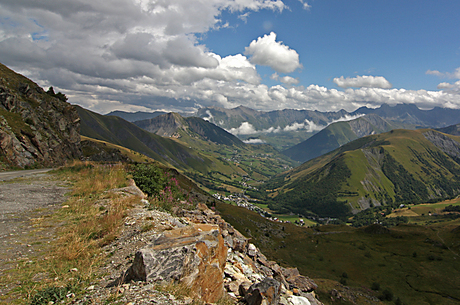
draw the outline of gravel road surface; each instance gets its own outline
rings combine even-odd
[[[33,171],[9,172],[6,178],[6,173],[0,173],[0,180],[4,178],[12,179],[19,176],[28,176],[26,177],[0,182],[0,296],[14,288],[11,284],[7,285],[2,280],[2,276],[8,276],[8,271],[15,268],[18,261],[31,260],[37,254],[43,251],[46,247],[47,242],[54,237],[54,229],[52,225],[44,229],[38,230],[34,222],[41,219],[46,219],[46,216],[51,214],[55,209],[59,208],[66,199],[65,195],[70,189],[64,186],[62,181],[58,181],[53,175],[47,174],[43,174],[45,170],[31,170]]]

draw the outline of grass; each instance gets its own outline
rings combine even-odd
[[[363,289],[375,297],[382,297],[385,290],[392,292],[394,302],[398,298],[405,304],[457,304],[460,300],[460,279],[457,275],[460,271],[460,219],[425,226],[413,225],[400,225],[389,229],[388,233],[379,234],[374,230],[359,229],[347,226],[330,225],[311,228],[304,228],[288,224],[270,222],[256,214],[244,209],[224,204],[218,204],[217,208],[223,218],[255,243],[267,257],[285,266],[297,267],[301,272],[317,281],[319,285],[317,292],[325,304],[331,304],[329,292],[329,288],[343,280],[343,274],[347,273],[346,284],[358,292]],[[371,290],[374,283],[378,283],[380,287],[378,291]],[[322,287],[323,282],[330,283]]]
[[[47,218],[36,219],[35,224],[40,230],[48,227],[57,227],[57,238],[45,248],[42,256],[38,257],[33,261],[23,261],[19,262],[16,269],[8,273],[6,280],[22,284],[3,299],[15,298],[14,304],[42,304],[38,300],[53,300],[50,298],[61,298],[65,290],[66,294],[70,291],[77,294],[97,276],[96,271],[103,258],[101,247],[116,238],[123,224],[123,219],[127,211],[139,198],[125,196],[108,191],[115,188],[126,186],[128,178],[123,166],[110,166],[94,165],[90,163],[76,162],[55,172],[58,178],[72,183],[72,190],[64,204],[66,206]],[[33,280],[39,275],[40,280]]]
[[[436,222],[442,222],[450,220],[444,216],[449,213],[443,212],[444,208],[450,205],[456,206],[460,205],[460,198],[455,199],[442,201],[442,202],[426,204],[421,204],[413,205],[406,207],[396,209],[387,217],[391,217],[404,216],[409,217],[409,223],[413,224],[417,224],[424,225]]]

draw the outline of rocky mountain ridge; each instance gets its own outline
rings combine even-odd
[[[80,119],[77,113],[70,104],[52,95],[48,94],[36,84],[21,75],[17,74],[0,63],[0,151],[1,161],[5,167],[47,167],[60,165],[71,159],[79,159],[81,155],[79,127],[80,129]]]
[[[175,113],[168,113],[150,119],[133,122],[134,124],[143,129],[163,137],[170,137],[181,138],[181,133],[187,133],[188,136],[201,138],[206,141],[210,141],[217,144],[222,144],[231,146],[234,145],[240,146],[245,144],[235,136],[214,124],[197,117],[183,117],[179,114]]]

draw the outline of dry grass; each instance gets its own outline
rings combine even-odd
[[[46,219],[37,219],[33,222],[38,229],[42,229],[53,226],[57,228],[57,238],[52,243],[42,250],[43,255],[32,261],[19,262],[16,269],[5,277],[9,281],[22,283],[12,294],[17,296],[16,304],[30,303],[34,295],[51,287],[65,287],[71,284],[75,293],[84,288],[95,278],[97,268],[104,257],[101,247],[111,242],[118,236],[128,209],[140,199],[133,196],[125,196],[119,193],[107,191],[126,186],[128,181],[128,177],[124,168],[120,165],[110,166],[84,162],[75,162],[56,171],[57,178],[72,183],[72,191],[64,204],[65,208],[60,209],[50,217]]]

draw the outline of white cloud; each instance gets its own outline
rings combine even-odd
[[[299,123],[295,122],[291,125],[286,126],[283,130],[286,131],[296,131],[304,129],[308,132],[314,132],[319,131],[325,128],[327,126],[319,125],[315,124],[313,121],[309,121],[307,118],[303,123]]]
[[[334,111],[342,109],[352,111],[361,106],[377,107],[383,104],[412,103],[424,108],[441,107],[460,108],[460,83],[443,83],[439,85],[440,91],[390,89],[374,77],[370,85],[356,89],[337,90],[315,85],[305,87],[296,85],[291,78],[278,76],[301,68],[298,53],[277,40],[275,32],[255,40],[246,48],[247,56],[239,54],[223,57],[210,51],[197,37],[209,31],[228,26],[221,18],[222,11],[227,10],[240,15],[265,9],[281,12],[287,8],[281,0],[188,0],[153,1],[149,0],[114,0],[109,4],[103,0],[75,0],[71,1],[53,0],[16,0],[0,2],[0,56],[2,63],[29,77],[43,87],[52,86],[66,94],[71,102],[101,113],[106,113],[114,109],[129,110],[145,110],[192,111],[199,105],[231,108],[241,105],[260,110],[289,109],[307,109],[323,111]],[[273,75],[274,79],[287,81],[288,85],[282,84],[270,87],[262,83],[255,66],[264,64],[272,67],[277,73]],[[460,76],[460,68],[450,73],[432,71],[428,73],[453,78]],[[280,132],[281,128],[276,127],[269,132]],[[360,83],[356,77],[354,83]]]
[[[156,1],[148,0],[116,0],[109,3],[103,0],[76,0],[70,1],[48,0],[29,1],[25,0],[4,1],[0,5],[0,57],[4,64],[31,77],[41,85],[52,85],[70,95],[75,96],[75,101],[80,102],[88,97],[95,100],[85,102],[98,111],[115,98],[125,104],[134,99],[143,104],[151,93],[162,98],[175,98],[190,90],[187,86],[200,81],[209,79],[219,82],[246,82],[257,84],[261,80],[254,66],[242,54],[223,58],[211,52],[197,40],[197,34],[227,26],[219,19],[223,10],[244,14],[265,9],[282,12],[286,7],[281,0],[212,0],[208,1],[194,0],[185,1],[181,0]],[[53,77],[57,74],[66,76],[63,78]],[[152,103],[150,107],[158,106]]]
[[[253,134],[257,133],[257,132],[253,126],[253,125],[247,122],[243,122],[238,128],[231,128],[230,130],[226,130],[229,132],[233,134],[234,135],[246,135]]]
[[[266,142],[260,139],[249,139],[242,142],[245,142],[243,143],[250,144],[265,144]]]
[[[381,76],[369,76],[363,75],[365,76],[358,76],[354,78],[349,77],[345,78],[342,76],[339,78],[334,78],[333,82],[339,86],[339,87],[344,88],[348,88],[352,87],[357,88],[381,88],[388,89],[392,88],[391,83]]]
[[[351,115],[346,115],[336,120],[334,120],[327,124],[329,125],[333,123],[340,122],[345,122],[353,120],[361,117],[365,115],[366,114],[358,114],[353,116]]]
[[[441,72],[437,70],[428,70],[427,69],[426,74],[430,75],[434,75],[443,78],[460,79],[460,67],[453,72],[454,73],[448,72]]]
[[[306,2],[303,0],[299,0],[299,2],[301,2],[303,6],[303,9],[308,10],[311,8],[311,5],[310,5]]]
[[[294,78],[289,76],[283,76],[285,77],[281,77],[280,80],[283,83],[289,85],[296,85],[300,82],[299,79]]]
[[[438,84],[437,88],[440,89],[450,89],[454,87],[454,85],[446,82],[445,82]]]
[[[264,35],[264,36],[252,41],[249,46],[245,48],[245,54],[251,55],[250,61],[255,64],[266,66],[269,66],[276,71],[280,73],[289,73],[294,71],[297,69],[302,67],[299,61],[299,57],[298,53],[282,43],[276,41],[276,34],[272,32],[268,35]]]
[[[212,114],[208,109],[206,112],[206,113],[209,117],[202,118],[205,120],[208,121],[212,121],[214,118]]]

